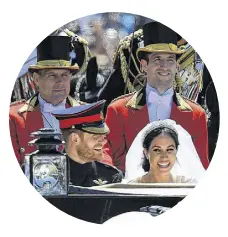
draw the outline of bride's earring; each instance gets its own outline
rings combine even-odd
[[[144,152],[144,156],[149,162],[150,160],[150,155],[148,154],[146,149],[144,147],[143,154]]]
[[[146,155],[147,160],[150,161],[150,155]]]

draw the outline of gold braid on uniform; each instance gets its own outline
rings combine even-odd
[[[200,72],[199,77],[199,91],[201,92],[203,88],[203,74],[204,73]]]
[[[180,67],[180,71],[182,70],[190,64],[194,59],[194,54],[195,52],[193,48],[191,47],[189,50],[182,54],[178,60],[176,61],[179,63]],[[180,93],[182,93],[183,82],[181,77],[180,76],[178,72],[175,77],[175,82],[174,80],[173,86],[174,90],[176,90]],[[181,44],[184,43],[188,43],[183,39],[179,41],[178,42],[178,47],[183,48],[185,48],[185,46]]]
[[[191,47],[190,49],[180,56],[180,58],[176,61],[179,63],[180,67],[180,71],[182,71],[184,69],[190,64],[194,61],[194,52],[195,52],[193,48]],[[177,88],[178,91],[181,95],[182,91],[183,83],[182,79],[179,74],[180,73],[177,73],[175,79],[175,87],[176,85],[175,89]],[[181,47],[184,45],[178,45]]]
[[[175,82],[174,80],[173,86],[174,90],[177,90],[179,94],[180,93],[182,92],[182,88],[183,84],[182,80],[178,73],[177,73],[175,77]]]
[[[184,69],[189,65],[194,62],[195,58],[195,50],[191,47],[188,51],[181,55],[179,59],[177,60],[180,65],[180,71]]]
[[[75,37],[78,42],[82,44],[84,49],[85,53],[84,61],[80,69],[79,68],[80,73],[86,72],[84,71],[86,70],[88,63],[89,60],[92,56],[92,54],[88,46],[88,42],[85,39],[78,35],[67,29],[64,29],[64,31],[67,35],[71,37]]]
[[[191,70],[191,69],[195,70],[195,51],[191,46],[190,49],[185,53],[178,59],[178,63],[180,64],[180,71],[184,70],[185,71]],[[199,92],[202,91],[203,85],[203,76],[201,70],[199,73],[199,71],[197,72],[199,79],[197,85],[198,83]],[[183,82],[180,76],[178,75],[177,74],[177,78],[176,82],[178,80],[178,76],[181,81],[179,86],[181,86],[179,93],[183,92],[181,90]],[[192,99],[193,101],[193,98],[189,98]],[[195,74],[194,76],[196,76]]]
[[[129,57],[130,55],[135,66],[140,75],[140,71],[137,66],[136,61],[134,57],[131,52],[131,48],[130,48],[133,37],[135,38],[140,37],[144,34],[143,33],[142,29],[139,30],[134,32],[134,34],[132,33],[128,36],[124,37],[120,42],[117,49],[116,53],[114,55],[113,59],[113,63],[114,63],[116,59],[118,54],[120,55],[121,71],[124,81],[125,82],[129,92],[131,93],[131,92],[135,91],[135,89],[133,85],[128,78],[128,70],[135,79],[138,77],[135,77],[128,67],[129,66],[127,62],[126,57],[124,54],[124,50],[127,49],[129,52]]]

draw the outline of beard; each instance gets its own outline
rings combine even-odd
[[[84,143],[85,144],[81,144],[78,148],[77,146],[77,152],[79,157],[84,160],[87,161],[98,161],[102,159],[103,157],[103,153],[101,152],[102,153],[98,152],[94,152],[96,151],[92,148],[90,148]]]

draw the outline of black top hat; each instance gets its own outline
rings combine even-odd
[[[108,127],[104,122],[103,110],[105,102],[105,100],[100,100],[102,101],[94,102],[96,103],[82,105],[59,110],[55,110],[53,114],[59,121],[60,129],[69,129],[73,128],[81,130],[85,132],[91,133],[94,134],[105,134],[109,133],[109,129]]]
[[[138,49],[136,54],[139,61],[143,58],[143,56],[144,52],[148,52],[150,53],[154,52],[159,53],[164,53],[181,54],[185,52],[185,51],[184,47],[178,48],[177,45],[178,38],[178,34],[168,27],[158,22],[150,22],[143,25],[144,45],[144,47]]]
[[[78,35],[66,28],[65,29],[57,34],[60,36],[67,36],[71,37],[74,50],[76,54],[76,57],[72,59],[72,64],[77,64],[82,72],[86,69],[88,60],[91,56],[91,54],[90,50],[88,46],[88,42],[82,37]]]
[[[28,71],[32,73],[38,70],[45,69],[69,69],[72,73],[78,71],[79,69],[78,65],[76,64],[72,65],[72,58],[76,57],[75,56],[75,53],[71,44],[71,38],[67,36],[47,36],[37,47],[37,64],[35,65],[31,65],[28,70]]]

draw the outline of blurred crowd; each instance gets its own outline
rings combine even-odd
[[[84,38],[88,43],[89,48],[93,56],[96,56],[97,63],[99,68],[99,74],[102,74],[98,83],[102,85],[109,76],[113,67],[113,58],[118,45],[120,40],[124,37],[139,29],[144,24],[152,20],[141,16],[132,14],[124,13],[100,13],[77,19],[62,26],[51,34],[57,34],[67,28],[67,29],[80,36]],[[36,91],[33,84],[31,75],[28,73],[27,69],[30,64],[36,64],[35,49],[28,58],[21,70],[15,83],[11,98],[11,102],[23,99],[27,99],[31,97]],[[84,83],[84,76],[78,73],[75,79],[77,79],[76,88],[72,89],[76,91],[75,95],[77,98],[77,93],[80,92],[81,84]]]
[[[120,39],[130,34],[134,31],[139,29],[142,25],[151,20],[151,19],[136,15],[124,13],[100,13],[94,15],[83,17],[69,23],[60,28],[61,31],[66,28],[82,37],[88,41],[89,47],[93,55],[97,57],[97,61],[100,68],[106,69],[112,67],[112,63],[113,57]]]

